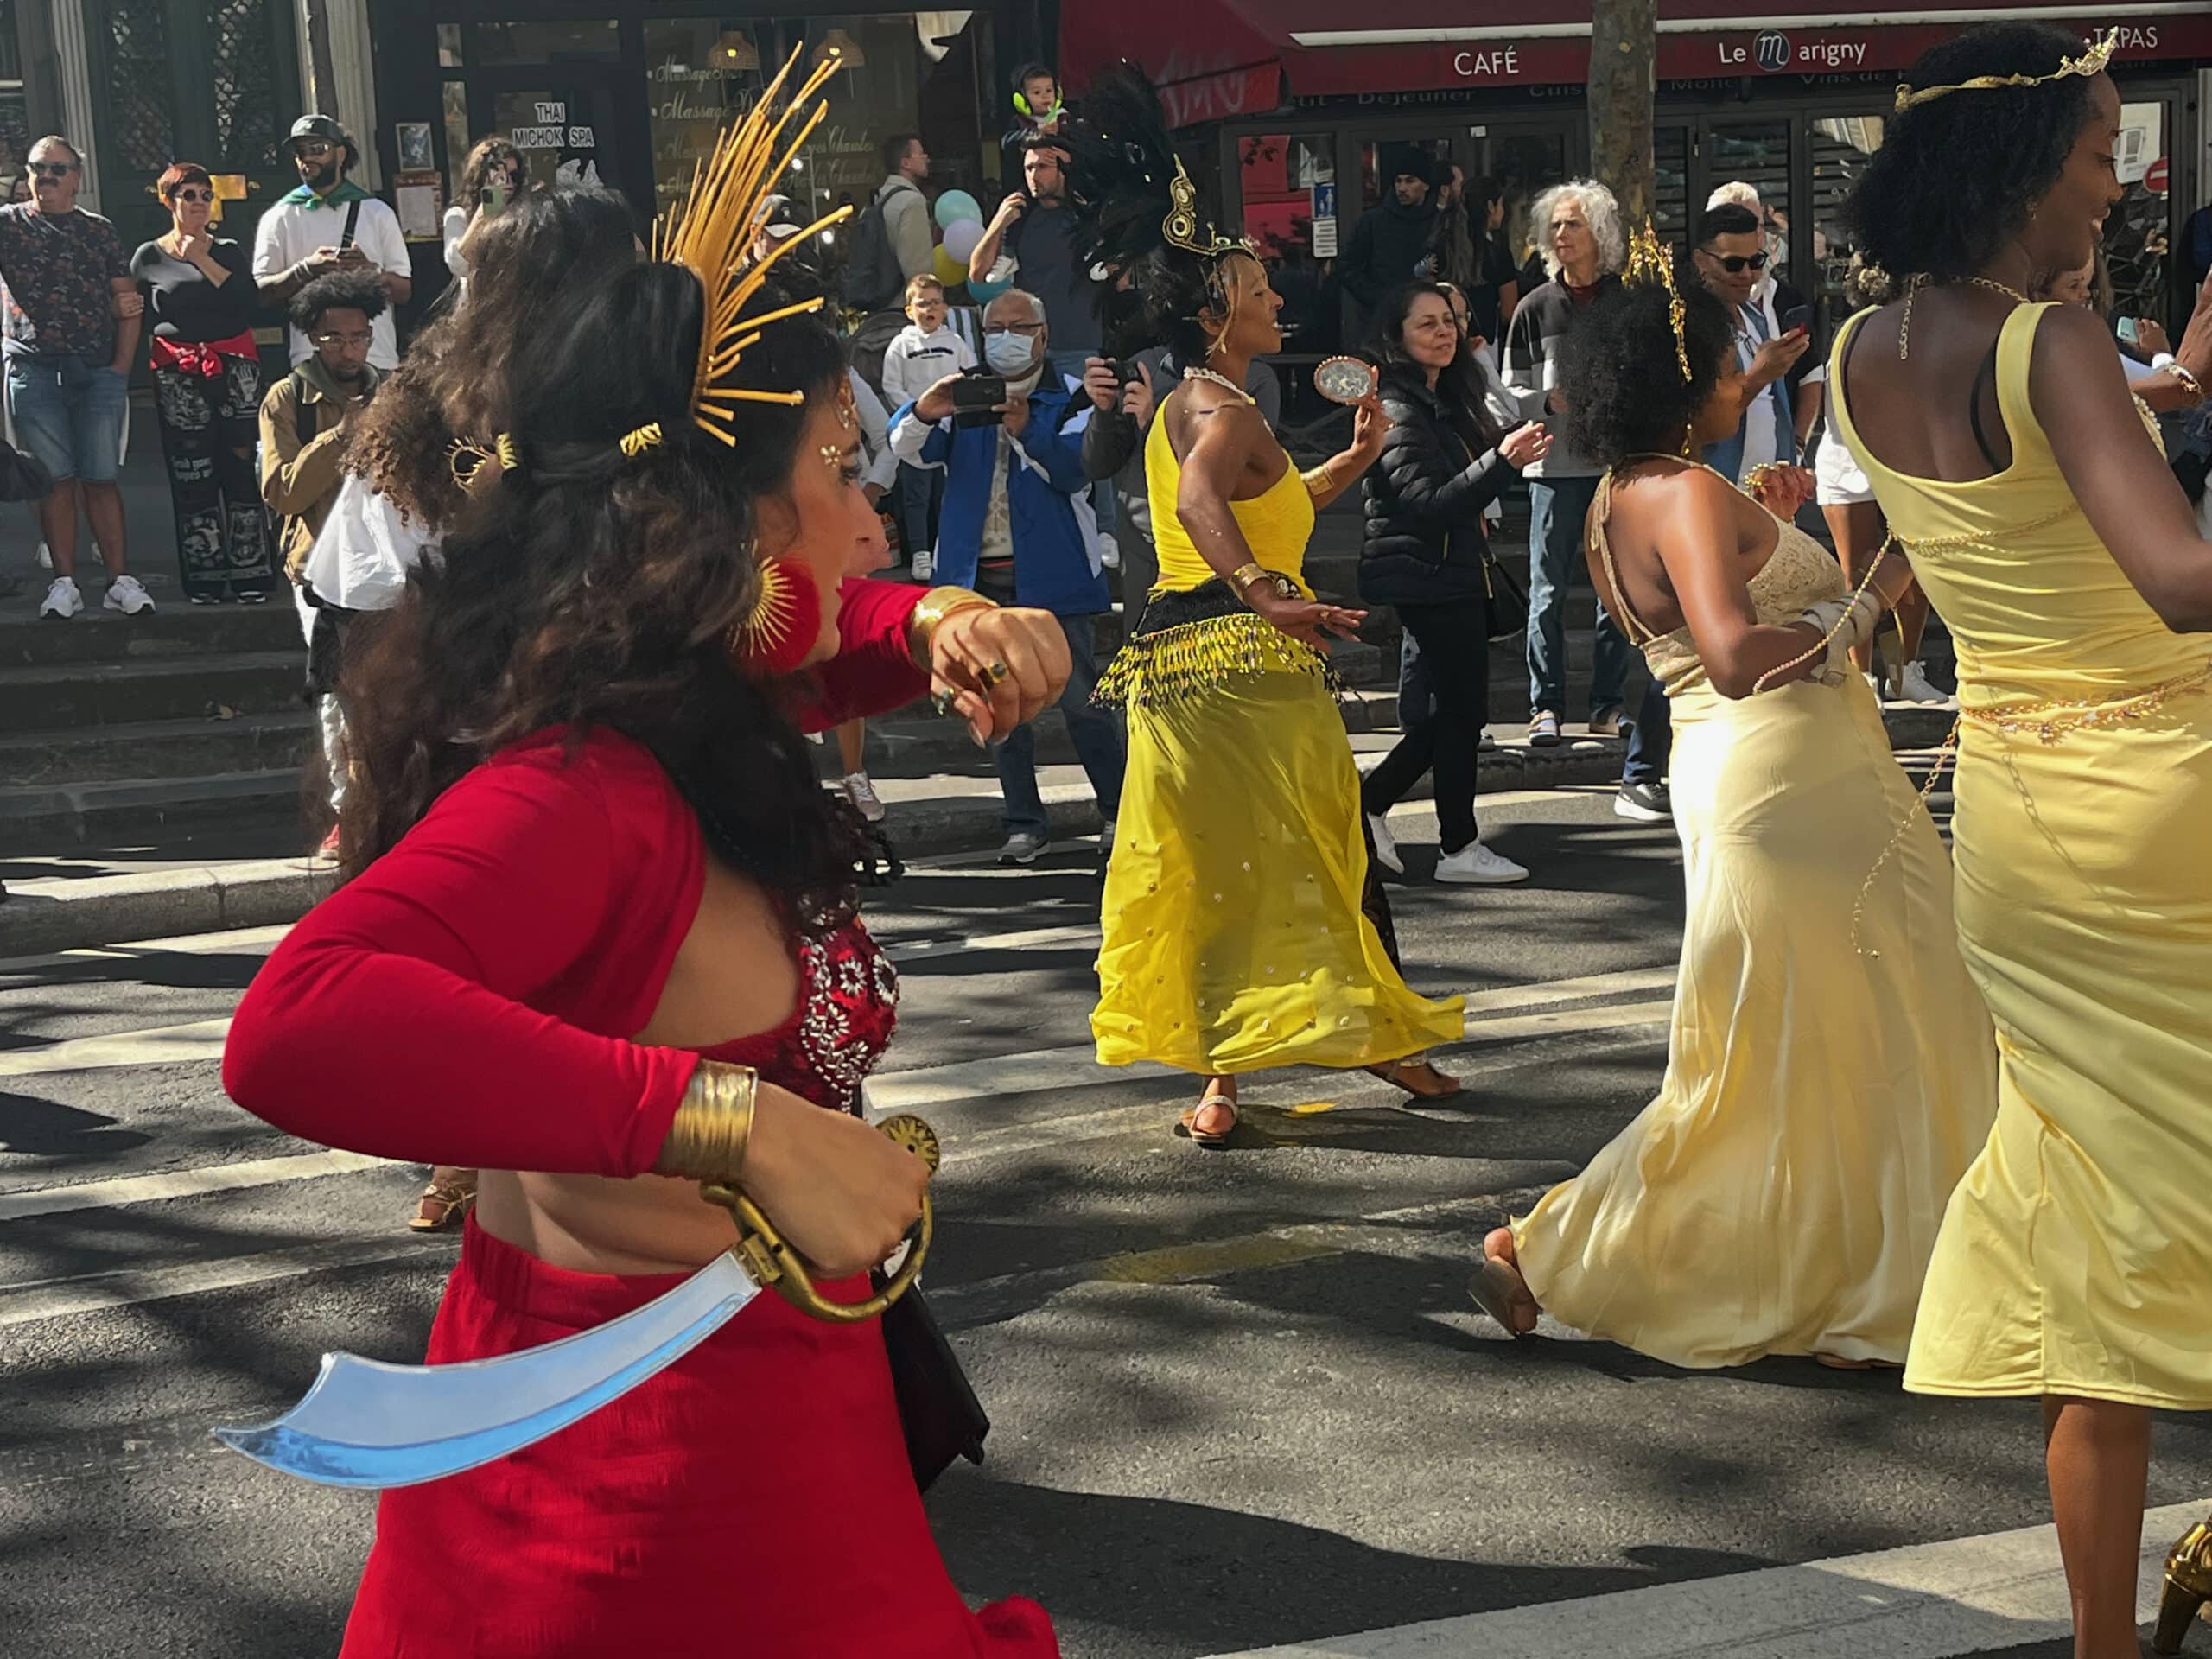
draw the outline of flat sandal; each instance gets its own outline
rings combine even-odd
[[[1207,1094],[1197,1104],[1184,1110],[1179,1121],[1178,1132],[1201,1147],[1217,1149],[1228,1146],[1239,1123],[1238,1103],[1233,1096],[1215,1090]],[[1230,1112],[1231,1120],[1228,1129],[1203,1133],[1197,1127],[1197,1119],[1209,1106],[1224,1106]]]

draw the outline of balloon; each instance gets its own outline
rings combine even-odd
[[[986,228],[981,219],[963,219],[947,226],[944,231],[943,246],[946,251],[964,264],[982,238]]]
[[[969,219],[981,219],[982,215],[980,205],[975,197],[963,190],[953,189],[945,192],[937,199],[934,211],[937,222],[941,228],[948,229],[957,223]]]
[[[1011,282],[998,282],[987,279],[980,280],[970,278],[967,283],[967,290],[971,300],[979,306],[986,306],[996,298],[1010,290],[1013,285]]]
[[[967,266],[964,261],[954,256],[949,248],[941,245],[935,250],[933,259],[934,271],[940,281],[948,287],[957,286],[967,280]]]

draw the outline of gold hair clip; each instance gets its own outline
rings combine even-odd
[[[1649,219],[1632,238],[1624,281],[1630,286],[1663,285],[1669,297],[1669,321],[1675,337],[1679,367],[1686,385],[1694,378],[1687,352],[1686,327],[1687,310],[1676,284],[1672,257],[1660,240]]]
[[[647,449],[661,446],[664,440],[664,429],[659,423],[654,422],[638,428],[622,436],[620,441],[620,451],[626,458],[636,459]]]
[[[2086,49],[2080,56],[2063,60],[2056,70],[2040,75],[2013,74],[1978,76],[1960,83],[1916,89],[1904,83],[1897,87],[1895,112],[1900,114],[1911,108],[1959,91],[1999,89],[2031,86],[2071,77],[2093,77],[2105,72],[2118,46],[2120,31],[2116,26],[2098,40],[2083,41]]]
[[[762,391],[730,384],[744,353],[759,341],[767,324],[821,310],[825,300],[818,297],[749,316],[744,313],[778,261],[853,213],[851,206],[842,207],[791,234],[758,260],[748,257],[761,205],[828,112],[816,94],[844,66],[841,54],[830,51],[780,110],[781,93],[804,48],[794,51],[744,120],[722,133],[709,157],[696,166],[688,195],[656,229],[654,256],[690,268],[706,289],[707,310],[691,399],[693,421],[733,448],[737,442],[732,423],[737,404],[752,401],[795,406],[806,401],[803,391]]]
[[[455,439],[448,448],[448,467],[456,484],[466,493],[471,488],[488,464],[499,474],[518,470],[522,464],[518,447],[511,434],[498,434],[488,445],[467,438]]]

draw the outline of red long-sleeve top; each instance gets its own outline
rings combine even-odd
[[[628,1177],[651,1168],[698,1058],[695,1052],[637,1044],[699,905],[705,846],[694,811],[647,750],[616,732],[596,731],[571,755],[565,730],[554,728],[504,749],[452,785],[398,844],[306,917],[273,951],[241,1002],[225,1046],[224,1084],[232,1099],[280,1128],[323,1144],[412,1162]],[[843,586],[840,654],[820,670],[806,723],[814,728],[901,705],[927,689],[909,653],[906,627],[920,589],[862,579]]]

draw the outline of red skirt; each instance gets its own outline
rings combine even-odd
[[[953,1586],[932,1539],[906,1459],[879,1323],[831,1325],[764,1294],[683,1360],[582,1421],[519,1452],[460,1476],[385,1493],[340,1659],[543,1659],[646,1654],[671,1659],[1057,1659],[1058,1646],[1044,1610],[1018,1598],[971,1613]],[[629,1312],[679,1283],[681,1276],[620,1277],[557,1269],[480,1230],[472,1217],[429,1340],[432,1363],[490,1357],[552,1341]]]

